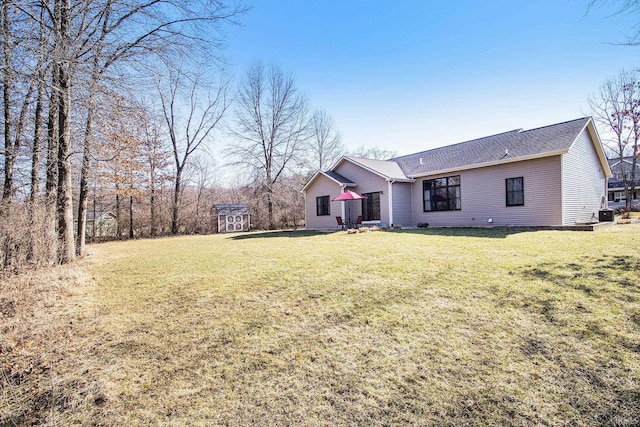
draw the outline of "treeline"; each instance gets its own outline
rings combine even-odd
[[[249,9],[235,1],[119,0],[51,0],[45,1],[3,0],[0,12],[0,70],[2,76],[3,188],[0,204],[0,266],[4,272],[71,261],[85,253],[87,228],[91,229],[99,216],[109,212],[116,218],[115,238],[132,238],[215,231],[210,210],[214,203],[247,203],[251,208],[253,228],[268,229],[300,226],[304,216],[304,202],[300,189],[315,170],[328,167],[346,151],[330,114],[312,109],[291,75],[276,67],[256,62],[241,76],[231,76],[225,71],[220,48],[225,26],[236,24]],[[235,175],[234,184],[221,184],[218,165],[231,164]],[[393,154],[381,149],[362,147],[352,154],[387,157]]]
[[[168,71],[190,55],[208,59],[213,57],[218,39],[205,37],[201,34],[218,34],[224,24],[229,23],[246,11],[242,5],[217,1],[63,0],[38,1],[4,0],[0,9],[0,67],[2,76],[3,186],[1,207],[2,229],[1,261],[3,269],[16,269],[25,264],[66,263],[84,252],[84,228],[90,188],[108,176],[120,202],[140,191],[143,185],[131,185],[141,174],[140,162],[154,163],[157,159],[151,159],[161,147],[160,134],[155,120],[139,96],[152,81],[161,89],[164,73],[155,66],[163,63]],[[161,173],[162,165],[153,164],[151,174]],[[154,192],[154,181],[146,191]]]

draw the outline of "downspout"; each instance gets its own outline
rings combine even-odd
[[[564,155],[560,155],[560,173],[561,177],[560,184],[560,188],[561,210],[561,225],[565,226],[565,197],[564,193],[565,189],[564,181],[565,177],[565,166],[564,168],[565,159]]]
[[[393,183],[395,183],[395,180],[388,180],[388,184],[389,214],[389,219],[390,227],[393,228],[394,219],[393,216]]]

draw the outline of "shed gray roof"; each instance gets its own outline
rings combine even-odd
[[[249,213],[249,207],[245,204],[213,204],[213,208],[218,214],[223,215],[233,214],[240,213],[240,214],[245,213]]]
[[[406,176],[419,176],[446,170],[459,169],[495,163],[502,160],[508,161],[514,159],[534,157],[553,153],[567,151],[579,134],[589,122],[589,116],[578,119],[525,131],[520,129],[456,144],[391,159],[397,163]]]

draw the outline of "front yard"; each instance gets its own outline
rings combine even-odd
[[[93,245],[92,255],[79,265],[3,281],[0,287],[0,385],[0,425],[43,423],[62,425],[370,425],[635,425],[640,423],[640,225],[632,224],[588,232],[443,229],[355,234],[284,232],[186,237]]]

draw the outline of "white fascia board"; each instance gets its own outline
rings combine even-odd
[[[396,183],[394,182],[408,183],[412,183],[416,181],[415,179],[411,178],[404,179],[394,178],[386,178],[387,182]]]
[[[596,128],[595,127],[591,118],[587,122],[584,127],[578,135],[586,128],[590,135],[595,148],[601,164],[606,178],[610,178],[612,176],[612,172],[608,160],[604,151],[603,145]]]
[[[343,160],[348,159],[348,157],[344,155],[337,160],[333,166],[328,169],[328,170],[332,171],[336,171],[335,170]]]
[[[318,176],[318,175],[322,173],[322,171],[318,170],[312,177],[305,185],[302,189],[302,190],[300,191],[305,192],[307,188]]]

